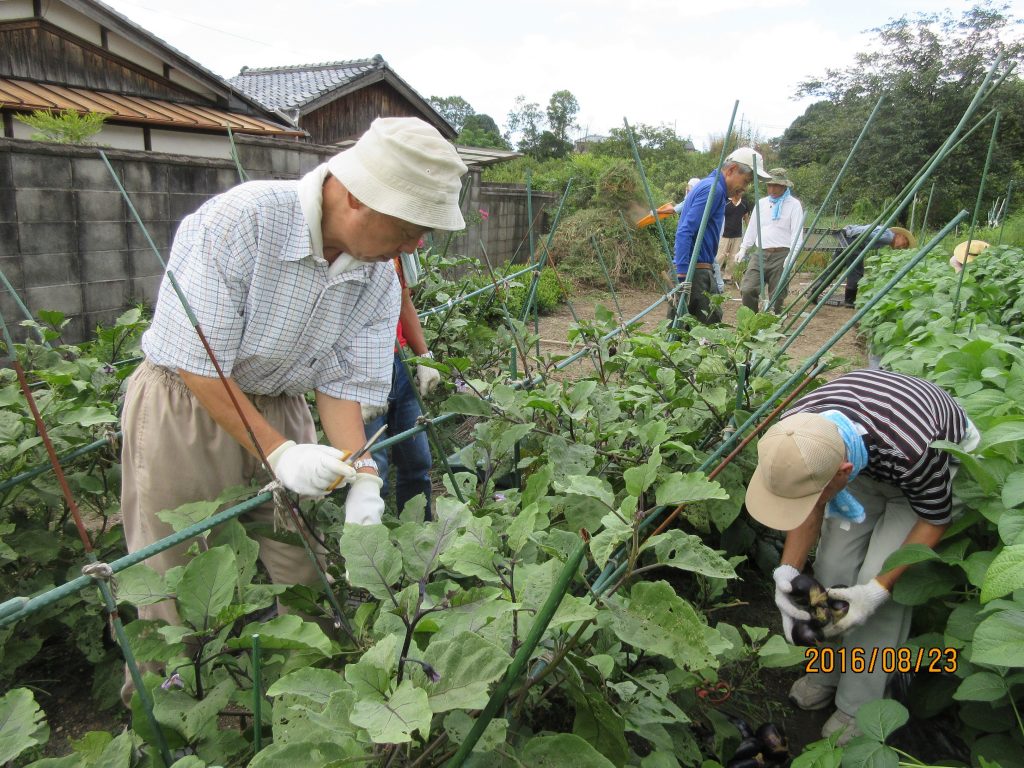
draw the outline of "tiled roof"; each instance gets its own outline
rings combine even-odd
[[[237,75],[228,80],[233,86],[270,109],[287,110],[298,108],[375,70],[384,69],[387,64],[379,54],[371,58],[318,64],[265,68],[245,68]]]

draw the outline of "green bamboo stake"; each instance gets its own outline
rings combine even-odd
[[[600,265],[605,276],[615,305],[620,324],[623,322],[623,315],[610,273],[597,242],[596,238],[592,235],[590,239],[594,250],[598,258]]]
[[[444,764],[445,768],[458,768],[464,764],[486,728],[507,698],[513,686],[522,674],[526,667],[534,650],[541,639],[567,591],[570,583],[580,566],[587,548],[586,542],[581,538],[572,549],[551,591],[537,614],[529,633],[508,668],[504,677],[494,690],[489,700],[456,753],[449,761]]]
[[[262,683],[262,657],[260,636],[258,632],[251,635],[252,643],[253,689],[254,746],[254,753],[259,753],[262,748],[262,702],[263,698]]]
[[[927,224],[927,222],[931,207],[936,184],[936,182],[933,182],[930,188],[925,210],[922,219],[920,229],[918,235],[918,239],[923,239],[925,235]]]
[[[248,176],[241,164],[240,159],[234,139],[232,130],[229,124],[226,126],[229,140],[230,146],[230,155],[236,167],[240,182],[244,183],[248,181]]]
[[[997,111],[981,177],[975,206],[970,224],[967,245],[967,252],[959,274],[953,300],[953,313],[952,332],[956,333],[960,312],[960,304],[959,299],[963,282],[968,271],[970,262],[967,257],[975,232],[978,217],[980,212],[993,150],[996,142],[1001,115]]]
[[[525,322],[535,299],[540,273],[546,263],[554,235],[557,230],[565,203],[574,181],[570,178],[560,201],[552,227],[547,239],[545,247],[537,260],[536,268],[532,278],[525,305],[520,319]]]
[[[670,268],[674,274],[673,255],[668,243],[662,224],[657,212],[655,203],[632,130],[627,120],[623,118],[625,133],[629,139],[632,152],[645,194],[664,252],[670,262]]]
[[[755,202],[755,226],[756,230],[755,251],[758,255],[760,288],[758,295],[760,308],[760,302],[764,300],[765,296],[765,273],[764,266],[765,255],[763,245],[760,210],[759,178],[757,172],[757,162],[755,156],[753,178]]]
[[[1003,208],[1003,215],[998,238],[997,245],[1001,245],[1005,224],[1009,214],[1009,205],[1011,198],[1011,194],[1014,183],[1012,179],[1008,184],[1006,196]]]

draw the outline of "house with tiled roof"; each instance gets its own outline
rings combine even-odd
[[[118,148],[230,158],[229,128],[234,134],[295,139],[304,134],[274,112],[108,6],[95,0],[7,0],[0,2],[0,110],[5,138],[30,138],[34,129],[16,120],[17,116],[37,110],[95,112],[109,115],[102,132],[93,139],[97,144]]]
[[[307,132],[313,142],[321,144],[343,143],[358,138],[376,117],[418,117],[430,123],[447,138],[454,139],[457,132],[427,101],[394,72],[381,55],[377,54],[373,58],[304,65],[244,69],[228,81],[232,86],[276,113],[289,118],[293,125]]]

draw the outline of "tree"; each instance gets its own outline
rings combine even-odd
[[[579,111],[579,105],[577,100],[569,90],[560,90],[551,95],[546,111],[547,118],[551,133],[562,142],[568,142],[568,130],[576,128],[575,119]]]
[[[427,101],[457,131],[461,131],[467,118],[475,114],[473,107],[464,99],[459,96],[450,96],[446,97],[432,96]]]
[[[525,95],[518,95],[515,100],[515,104],[508,114],[506,122],[507,129],[505,137],[510,144],[513,137],[518,136],[517,148],[521,151],[528,152],[536,149],[544,125],[544,117],[540,110],[539,104],[533,102],[527,103]]]
[[[880,95],[885,97],[884,105],[862,142],[838,192],[842,199],[878,209],[886,199],[894,197],[953,130],[998,54],[1004,54],[1003,66],[1020,59],[1023,49],[1016,22],[1006,12],[1007,6],[980,1],[955,18],[950,12],[899,17],[872,31],[876,35],[869,50],[857,54],[851,67],[830,70],[801,84],[797,95],[821,97],[785,131],[780,143],[783,164],[794,168],[806,163],[819,163],[835,176]],[[946,160],[933,177],[937,192],[931,214],[933,223],[950,216],[962,207],[972,211],[991,131],[983,128]],[[1012,76],[994,94],[977,117],[993,106],[1003,112],[999,136],[986,189],[992,198],[1004,190],[1024,146],[1024,83]]]
[[[502,136],[496,123],[491,117],[485,114],[475,114],[467,117],[457,139],[458,143],[466,146],[487,147],[503,149],[510,149],[509,145]]]

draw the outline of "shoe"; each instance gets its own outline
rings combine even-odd
[[[836,746],[844,746],[855,737],[862,735],[861,731],[857,725],[855,717],[837,709],[829,718],[822,727],[821,734],[822,738],[827,738],[833,734],[838,732],[840,734],[836,742]]]
[[[816,675],[803,675],[791,687],[789,691],[789,697],[798,708],[808,711],[819,710],[829,707],[832,703],[836,692],[836,687],[821,685],[815,681]]]

